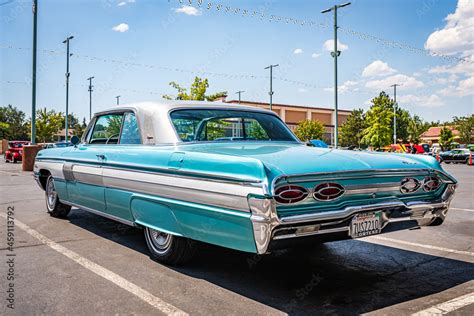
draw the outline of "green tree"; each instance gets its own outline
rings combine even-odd
[[[367,128],[365,120],[365,115],[362,109],[356,109],[351,112],[346,121],[339,129],[339,144],[342,146],[348,146],[355,145],[359,147],[361,146],[361,142],[363,135],[365,129]]]
[[[453,133],[451,129],[445,126],[440,130],[440,140],[439,138],[440,146],[441,146],[443,150],[449,150],[454,139],[454,137]]]
[[[397,139],[401,139],[402,143],[406,143],[409,141],[410,135],[409,128],[412,119],[408,111],[399,107],[397,107],[396,114],[396,125]],[[392,132],[393,130],[393,114],[392,116],[392,120],[390,125],[391,127]],[[392,114],[393,112],[393,105],[391,108]]]
[[[254,120],[252,120],[248,128],[248,136],[249,138],[253,138],[257,140],[260,140],[269,139],[268,134],[258,122]]]
[[[301,141],[306,142],[315,139],[322,139],[323,135],[325,132],[325,128],[323,124],[319,121],[315,120],[305,120],[300,122],[294,131],[295,134]]]
[[[37,110],[36,131],[37,137],[37,141],[42,142],[48,142],[53,140],[54,134],[58,132],[62,128],[64,120],[64,115],[60,112],[56,112],[53,110],[48,111],[45,108]]]
[[[208,79],[203,79],[196,76],[188,92],[188,89],[184,88],[174,81],[168,84],[177,90],[177,96],[175,97],[168,95],[163,95],[163,98],[170,100],[176,99],[177,100],[188,100],[209,101],[213,101],[220,97],[227,95],[227,92],[220,92],[210,95],[206,95],[207,90],[209,86]]]
[[[25,119],[25,113],[22,111],[10,105],[4,107],[0,107],[0,122],[4,123],[2,130],[3,137],[12,140],[28,140],[28,131],[29,131],[27,123]]]
[[[454,117],[454,123],[459,133],[461,143],[467,144],[471,144],[473,140],[474,126],[474,115],[469,116],[471,117]]]
[[[8,123],[0,122],[0,140],[2,139],[6,139],[8,138],[9,128],[10,130],[10,125]]]
[[[423,122],[421,118],[419,116],[415,115],[414,116],[410,118],[408,126],[408,141],[411,142],[416,143],[420,143],[421,141],[421,134],[422,134],[429,129],[429,123]]]
[[[363,133],[362,143],[368,146],[372,146],[378,149],[391,143],[393,131],[393,102],[385,92],[381,92],[378,96],[371,100],[372,104],[371,108],[367,112],[365,116],[366,120],[366,128]]]

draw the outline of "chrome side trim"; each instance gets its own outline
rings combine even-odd
[[[118,163],[108,162],[103,164],[103,166],[113,169],[134,171],[139,172],[156,174],[193,179],[200,178],[198,180],[214,182],[225,182],[236,183],[242,185],[247,185],[262,184],[262,180],[254,178],[234,177],[230,176],[191,171],[186,171],[173,169],[172,174],[168,168],[154,167],[145,167],[142,165],[130,163]],[[76,165],[78,164],[87,165],[98,165],[96,161],[92,160],[84,159],[44,158],[46,159],[37,159],[36,162],[55,162],[53,163],[62,162],[70,162]]]
[[[137,193],[141,193],[189,202],[242,211],[249,213],[249,208],[247,198],[248,194],[257,195],[265,195],[265,187],[262,185],[244,185],[234,182],[218,182],[201,179],[175,176],[172,174],[153,173],[130,169],[129,170],[99,166],[99,165],[65,162],[64,164],[71,164],[72,175],[75,181],[81,183],[102,186],[109,188],[120,189]]]
[[[102,175],[102,168],[99,166],[90,166],[74,164],[72,166],[72,171],[74,179],[78,182],[99,186],[104,186]]]
[[[203,182],[196,180],[183,179],[150,174],[116,170],[107,168],[103,168],[103,174],[102,178],[103,184],[106,188],[111,188],[120,189],[132,192],[140,193],[172,199],[196,203],[249,212],[249,208],[247,198],[248,194],[262,194],[262,188],[245,187],[234,184]]]
[[[64,179],[63,168],[63,162],[61,161],[46,161],[36,159],[34,166],[34,171],[36,174],[40,170],[44,169],[48,170],[53,177],[54,178],[60,179]]]
[[[137,226],[134,222],[126,220],[116,216],[100,211],[99,211],[70,202],[69,201],[61,200],[61,203],[69,205],[97,215],[116,221],[126,225],[137,227]]]
[[[63,173],[65,180],[70,181],[74,181],[75,179],[73,173],[73,164],[68,162],[67,162],[63,164]]]

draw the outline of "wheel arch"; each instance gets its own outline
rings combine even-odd
[[[46,185],[48,177],[52,174],[51,173],[48,169],[40,169],[38,172],[38,181],[43,190],[47,189],[46,188]]]

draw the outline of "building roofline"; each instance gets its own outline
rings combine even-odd
[[[319,110],[332,111],[334,110],[331,108],[327,108],[308,106],[296,105],[290,104],[272,103],[273,106],[284,107],[299,108]],[[248,101],[242,100],[240,101],[242,105],[242,106],[250,104],[259,105],[269,106],[269,103],[264,102]],[[230,103],[234,104],[240,102],[237,100],[228,100],[230,101],[225,101],[225,103]],[[353,111],[349,110],[346,110],[338,109],[338,112],[350,113]]]

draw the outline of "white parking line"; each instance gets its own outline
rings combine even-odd
[[[453,207],[448,208],[451,210],[457,210],[461,211],[474,212],[474,209],[459,208]]]
[[[432,250],[436,250],[451,253],[470,256],[474,256],[473,252],[457,250],[430,245],[422,244],[411,242],[395,239],[379,236],[370,236],[365,239],[366,241],[370,242],[372,241],[369,239],[374,239],[384,241],[400,244],[423,248]]]
[[[416,313],[412,314],[412,316],[424,316],[439,315],[443,315],[461,308],[474,303],[474,292],[455,298],[451,300],[434,306]]]
[[[124,278],[113,272],[85,258],[48,238],[37,231],[31,228],[17,219],[15,219],[15,226],[20,228],[52,249],[74,261],[90,271],[122,288],[162,312],[168,315],[188,315],[187,313],[155,296],[149,292],[134,284]],[[0,212],[0,216],[6,219],[6,215]]]

